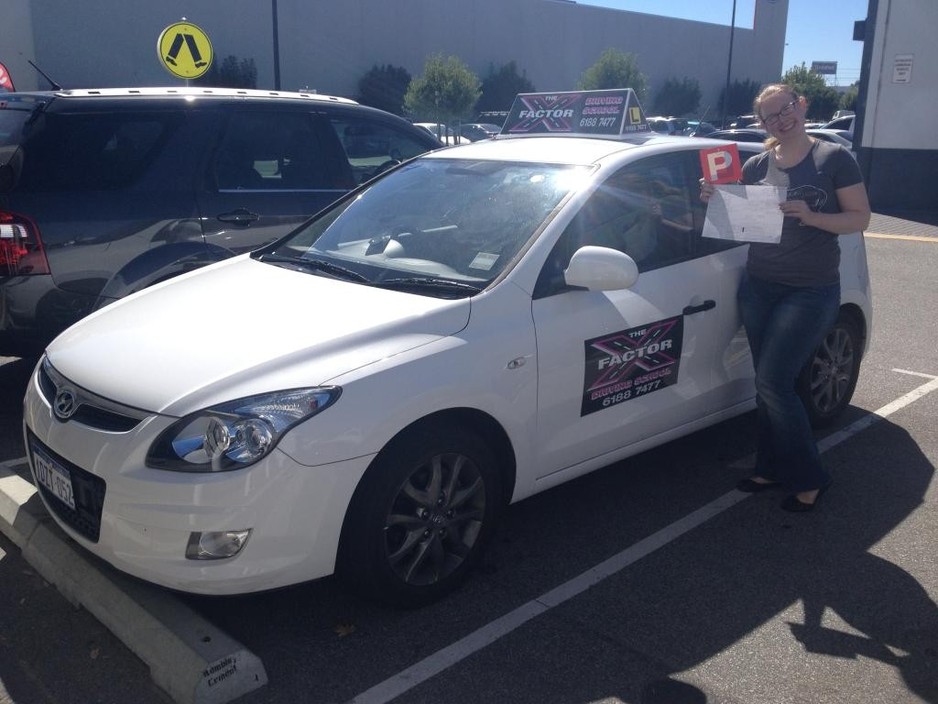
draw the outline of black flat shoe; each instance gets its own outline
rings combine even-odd
[[[736,490],[746,493],[758,493],[767,490],[780,487],[782,483],[776,481],[758,482],[751,478],[746,478],[738,482],[736,486]]]
[[[813,510],[819,502],[822,496],[830,485],[830,483],[819,489],[817,494],[813,502],[809,503],[801,501],[796,494],[789,495],[783,501],[780,506],[784,511],[795,513],[800,513],[809,512]]]

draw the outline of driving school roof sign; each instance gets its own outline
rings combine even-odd
[[[185,21],[169,25],[159,36],[157,50],[161,62],[168,71],[178,77],[186,79],[198,78],[206,72],[212,63],[213,51],[211,43],[206,33],[200,27]]]
[[[501,131],[502,135],[537,134],[576,134],[612,136],[650,131],[643,111],[633,88],[591,91],[518,94]]]

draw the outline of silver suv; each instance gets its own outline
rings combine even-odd
[[[441,145],[430,134],[395,116],[345,99],[317,94],[198,88],[134,88],[2,94],[0,98],[0,356],[29,356],[39,352],[55,335],[92,310],[162,280],[267,243],[284,234],[352,188],[400,162]]]

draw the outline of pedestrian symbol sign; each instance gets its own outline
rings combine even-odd
[[[170,73],[178,77],[186,79],[198,78],[206,72],[212,63],[213,53],[211,43],[206,33],[196,25],[184,21],[168,26],[159,36],[157,49],[160,60]]]

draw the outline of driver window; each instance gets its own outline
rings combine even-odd
[[[577,229],[578,246],[589,244],[611,247],[629,254],[637,263],[640,271],[648,271],[685,260],[692,256],[694,227],[693,208],[686,185],[684,152],[647,158],[624,168],[612,176],[598,188],[571,225]]]
[[[699,239],[700,223],[695,224],[694,213],[697,180],[692,168],[697,152],[680,152],[644,158],[619,170],[600,185],[565,229],[547,262],[539,280],[536,295],[547,295],[555,291],[572,254],[582,246],[591,245],[607,247],[626,253],[634,259],[641,273],[685,261],[695,256],[695,242]]]
[[[390,126],[377,121],[343,115],[330,117],[330,123],[335,134],[342,146],[356,184],[362,183],[377,175],[391,166],[428,151],[426,145]]]

